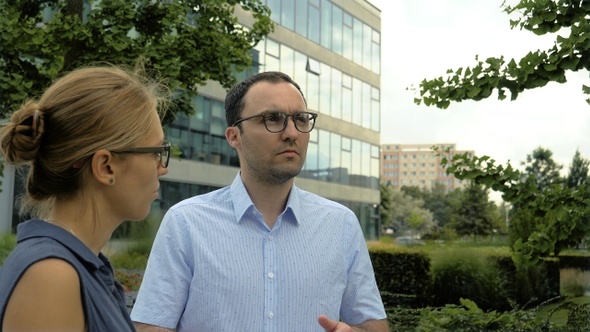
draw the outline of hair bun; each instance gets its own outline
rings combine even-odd
[[[29,102],[16,112],[12,116],[10,121],[2,129],[1,147],[4,155],[9,162],[16,163],[27,162],[35,159],[41,143],[41,138],[44,132],[44,114],[35,103]]]

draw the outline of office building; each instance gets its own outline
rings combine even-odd
[[[380,92],[380,11],[368,2],[361,0],[266,0],[272,12],[271,18],[276,24],[275,30],[253,49],[253,66],[241,78],[257,72],[276,70],[287,73],[300,85],[308,103],[308,111],[320,113],[311,135],[305,166],[295,182],[301,188],[339,202],[351,208],[360,220],[366,239],[377,238],[379,231],[378,208],[379,200]],[[182,199],[229,185],[238,171],[237,153],[226,143],[224,100],[226,92],[219,84],[212,82],[200,90],[194,104],[195,115],[181,116],[167,128],[167,137],[170,142],[179,146],[182,153],[180,160],[171,160],[169,173],[161,179],[161,208],[165,210]],[[248,13],[236,7],[236,14],[241,25],[251,26],[252,20]]]
[[[300,84],[308,102],[308,110],[319,113],[315,128],[311,133],[307,157],[303,170],[296,180],[298,187],[339,202],[351,208],[359,219],[367,239],[377,238],[379,231],[379,205],[380,96],[380,61],[381,25],[379,9],[363,0],[267,0],[266,5],[272,9],[272,18],[276,23],[275,31],[257,45],[252,52],[254,62],[252,68],[240,74],[242,78],[260,71],[279,70],[290,75]],[[226,127],[223,102],[226,92],[219,84],[212,82],[199,89],[199,96],[194,99],[194,114],[190,117],[182,115],[166,128],[167,139],[182,151],[181,159],[171,159],[169,174],[161,178],[160,198],[152,207],[153,213],[161,213],[182,199],[229,185],[238,172],[236,152],[227,144],[224,133]],[[14,194],[20,192],[22,185],[8,167],[4,185],[2,200],[13,202]],[[248,13],[236,6],[236,15],[240,23],[248,27],[254,22]],[[13,208],[5,220],[12,220],[13,227],[18,221],[15,205],[9,203]]]

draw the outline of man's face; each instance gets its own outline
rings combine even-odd
[[[278,133],[271,133],[265,127],[263,117],[256,117],[251,119],[241,122],[242,131],[235,127],[228,128],[226,135],[230,144],[237,150],[240,158],[242,176],[250,178],[258,182],[274,185],[282,184],[294,178],[300,171],[304,164],[309,138],[309,133],[301,133],[296,129],[291,117],[288,118],[286,129]],[[244,97],[244,108],[239,118],[244,118],[265,112],[277,111],[292,114],[306,111],[305,102],[299,91],[291,84],[286,82],[272,83],[262,81],[253,85]]]

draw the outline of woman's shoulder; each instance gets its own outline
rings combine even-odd
[[[84,326],[84,316],[82,310],[80,283],[77,271],[70,263],[58,258],[47,258],[34,263],[27,268],[15,287],[6,308],[5,325],[15,324],[20,327],[34,328],[41,324],[60,328],[65,327],[62,322],[67,322],[67,327],[78,326]]]
[[[24,284],[29,292],[35,291],[38,298],[40,293],[63,294],[64,290],[73,288],[78,291],[79,297],[79,277],[75,268],[68,262],[62,259],[53,257],[40,260],[30,265],[26,270],[19,282]]]

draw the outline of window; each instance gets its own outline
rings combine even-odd
[[[306,67],[306,71],[312,74],[316,75],[320,75],[321,73],[321,69],[320,64],[318,61],[308,57]]]
[[[320,29],[320,17],[319,0],[310,0],[308,10],[308,17],[307,36],[310,40],[320,45],[320,38],[321,34]],[[302,0],[298,2],[303,2]]]

